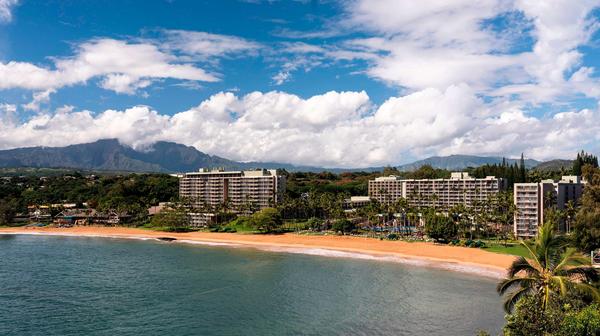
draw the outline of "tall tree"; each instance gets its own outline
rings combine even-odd
[[[572,170],[572,174],[578,176],[582,175],[582,172],[583,166],[587,165],[591,165],[593,167],[598,167],[598,160],[597,156],[595,156],[582,150],[580,153],[578,153],[576,158],[573,163]]]
[[[563,297],[571,291],[578,291],[587,294],[600,301],[600,291],[590,284],[599,279],[598,271],[590,265],[590,260],[585,256],[578,254],[575,248],[567,247],[567,242],[564,237],[555,235],[554,225],[550,222],[546,222],[539,230],[534,242],[521,242],[528,252],[528,258],[521,257],[514,261],[507,271],[507,277],[498,284],[497,290],[500,295],[506,295],[504,305],[506,312],[511,312],[518,301],[525,296],[535,296],[540,298],[541,309],[545,309],[553,298],[559,296]]]
[[[520,160],[519,173],[519,182],[523,183],[527,182],[526,180],[527,176],[525,164],[524,155],[522,152]]]
[[[582,170],[582,174],[587,181],[587,185],[585,186],[581,200],[581,206],[575,217],[572,227],[574,240],[579,248],[588,252],[595,249],[600,248],[600,169],[589,165],[585,165]]]

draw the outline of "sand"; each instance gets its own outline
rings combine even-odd
[[[326,235],[303,235],[291,233],[275,235],[218,233],[201,232],[179,233],[161,232],[142,229],[119,227],[86,227],[56,228],[52,227],[28,228],[0,228],[0,234],[37,234],[94,237],[100,237],[142,239],[165,237],[175,238],[177,242],[192,243],[212,245],[226,245],[234,247],[249,247],[272,251],[320,255],[332,257],[345,257],[377,260],[403,263],[429,267],[433,267],[497,278],[503,277],[506,269],[515,258],[514,256],[492,253],[481,249],[442,245],[424,242],[382,241],[377,239],[348,236]]]

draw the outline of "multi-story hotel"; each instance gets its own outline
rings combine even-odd
[[[463,204],[467,206],[472,206],[475,201],[485,201],[490,195],[494,195],[505,189],[507,185],[505,179],[489,176],[485,178],[475,178],[470,176],[465,172],[452,172],[450,179],[402,179],[397,176],[380,177],[369,181],[368,188],[370,198],[377,199],[380,203],[387,204],[395,202],[400,198],[405,198],[411,206],[424,207],[429,207],[433,206],[447,209],[458,204]]]
[[[538,226],[544,222],[544,210],[553,207],[561,210],[565,209],[570,200],[576,205],[582,195],[584,184],[579,176],[563,176],[561,180],[557,182],[550,180],[544,180],[538,183],[515,183],[514,188],[514,203],[516,208],[514,218],[514,233],[516,237],[528,238],[536,235]],[[562,226],[560,229],[565,230]]]
[[[212,217],[210,213],[220,209],[240,213],[246,213],[255,211],[278,204],[282,201],[286,182],[285,176],[277,174],[277,170],[230,171],[201,169],[197,172],[184,173],[180,178],[179,189],[179,197],[188,199],[196,208],[203,209],[203,213],[192,214],[192,223],[196,226],[202,226]]]

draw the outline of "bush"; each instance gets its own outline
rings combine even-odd
[[[323,225],[323,221],[321,219],[314,217],[310,217],[312,218],[308,219],[307,224],[308,228],[314,231],[319,231],[321,230]]]
[[[283,221],[277,209],[273,208],[265,208],[251,215],[251,220],[252,226],[259,230],[267,233],[272,232],[278,229],[283,225]]]
[[[189,218],[184,209],[180,208],[176,208],[174,209],[166,209],[160,212],[153,216],[151,220],[150,225],[154,227],[164,227],[167,231],[171,231],[176,232],[184,229],[190,227],[190,222]]]
[[[439,242],[443,241],[447,241],[455,237],[457,233],[457,227],[450,217],[437,215],[432,215],[427,218],[425,226],[425,232],[430,238],[434,239]]]
[[[542,336],[551,335],[552,332],[559,330],[561,322],[564,316],[563,312],[554,305],[550,306],[545,310],[541,308],[541,299],[535,296],[526,296],[518,301],[515,307],[515,311],[511,314],[506,316],[507,323],[503,330],[505,336]]]
[[[340,219],[336,221],[335,221],[332,227],[332,229],[336,232],[348,233],[352,232],[356,229],[356,225],[351,221],[347,219]]]
[[[475,241],[469,246],[475,248],[480,248],[485,247],[485,243],[482,241],[481,241],[477,240],[479,241]]]
[[[600,335],[600,305],[596,304],[587,306],[578,312],[568,314],[563,321],[559,335],[564,336],[575,336],[596,335]]]
[[[389,240],[398,240],[399,238],[399,236],[397,234],[393,233],[389,234],[387,236],[388,241]]]

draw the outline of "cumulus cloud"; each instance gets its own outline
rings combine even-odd
[[[489,107],[466,83],[442,90],[431,88],[388,99],[377,107],[364,92],[329,92],[304,99],[292,94],[277,91],[255,92],[240,96],[230,92],[221,92],[212,96],[193,108],[171,115],[164,115],[147,106],[136,106],[122,111],[108,110],[98,114],[65,108],[53,113],[37,114],[22,122],[0,122],[0,145],[4,148],[39,145],[56,146],[94,141],[103,138],[118,138],[122,142],[137,148],[144,148],[160,139],[194,146],[204,152],[237,160],[288,162],[333,167],[373,166],[405,162],[417,156],[461,153],[518,155],[522,150],[531,157],[543,159],[561,156],[570,157],[581,145],[597,150],[600,137],[599,112],[595,110],[567,111],[547,117],[529,117],[518,105]],[[4,110],[15,110],[10,106]]]
[[[40,110],[40,105],[46,103],[50,102],[50,95],[56,92],[54,89],[48,89],[48,90],[37,92],[33,94],[33,98],[32,101],[22,106],[25,110],[38,111]]]
[[[585,0],[574,2],[566,0],[547,2],[531,0],[497,1],[428,1],[417,6],[408,1],[385,0],[374,2],[366,0],[353,0],[345,3],[346,19],[341,23],[349,29],[358,29],[371,36],[344,41],[346,49],[354,57],[365,59],[370,63],[365,72],[370,76],[394,85],[414,90],[433,88],[443,89],[451,85],[466,83],[482,94],[494,97],[518,97],[533,104],[552,102],[563,97],[571,98],[580,94],[597,98],[599,81],[591,76],[593,71],[582,65],[582,55],[578,48],[586,44],[600,25],[597,18],[589,15],[600,3],[596,0]],[[504,22],[504,26],[493,26],[492,21]],[[329,57],[336,59],[336,54],[328,53]],[[515,51],[514,45],[521,45]]]
[[[97,39],[83,43],[76,48],[74,56],[66,58],[54,58],[54,69],[41,67],[30,63],[12,61],[4,64],[0,62],[0,89],[15,88],[21,88],[35,90],[43,90],[56,89],[66,86],[83,83],[95,77],[103,77],[102,87],[120,92],[129,92],[137,87],[144,87],[149,78],[170,78],[211,82],[219,80],[216,76],[189,63],[178,63],[175,57],[162,51],[156,46],[151,44],[135,43],[111,39]]]
[[[12,13],[13,7],[17,5],[19,1],[17,0],[0,0],[0,23],[5,22],[10,22],[12,19]]]
[[[246,56],[260,46],[256,43],[237,37],[199,32],[176,30],[162,30],[160,38],[134,41],[99,38],[86,41],[74,47],[74,55],[67,57],[52,57],[52,66],[47,67],[26,62],[12,61],[0,64],[0,89],[20,88],[39,91],[56,90],[66,86],[83,84],[92,79],[99,78],[99,87],[119,93],[132,94],[150,85],[156,80],[171,78],[186,81],[215,82],[220,80],[220,75],[214,71],[208,71],[198,66],[197,62],[203,62],[208,65],[214,65],[220,58],[244,52]]]

